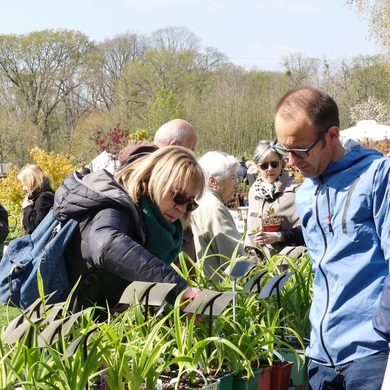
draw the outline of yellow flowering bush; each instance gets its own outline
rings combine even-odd
[[[53,190],[56,190],[64,179],[66,177],[73,171],[79,168],[75,166],[72,162],[73,159],[61,153],[57,154],[53,151],[49,153],[42,150],[37,147],[30,148],[30,154],[37,165],[45,172],[50,176],[52,182],[52,186]]]
[[[6,209],[9,215],[10,233],[7,240],[13,239],[21,235],[21,206],[24,196],[21,184],[17,177],[21,168],[16,166],[7,166],[7,177],[0,180],[0,202]],[[41,167],[50,177],[52,181],[52,187],[55,191],[63,180],[68,175],[77,168],[72,164],[72,159],[63,154],[57,154],[53,152],[48,153],[36,147],[30,148],[30,153],[35,163]]]

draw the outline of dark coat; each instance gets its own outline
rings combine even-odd
[[[73,312],[95,304],[105,307],[110,307],[117,304],[125,288],[133,281],[177,283],[166,299],[172,303],[179,293],[187,288],[187,282],[170,267],[154,256],[142,246],[146,239],[146,232],[142,210],[128,195],[124,188],[117,183],[111,174],[104,170],[100,170],[83,176],[76,172],[67,177],[55,193],[54,214],[60,221],[82,216],[82,220],[66,249],[65,256],[70,281],[73,286],[81,278],[73,298]]]
[[[8,213],[5,208],[1,205],[0,206],[0,244],[4,242],[5,241],[7,237],[9,232],[8,217]]]
[[[35,230],[38,225],[44,218],[53,206],[54,199],[54,195],[53,191],[49,189],[40,193],[39,196],[34,199],[34,204],[28,206],[23,209],[22,223],[26,233],[31,234]]]

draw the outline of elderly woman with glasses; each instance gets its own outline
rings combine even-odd
[[[240,255],[245,254],[241,240],[242,238],[237,228],[231,213],[226,205],[235,198],[239,186],[236,171],[239,164],[237,159],[233,156],[219,151],[210,151],[201,157],[198,161],[205,174],[206,182],[206,189],[205,194],[199,201],[200,207],[192,215],[191,224],[194,234],[195,246],[198,261],[203,261],[203,271],[205,276],[216,282],[220,280],[224,270],[229,265],[231,257],[235,254]]]
[[[182,301],[195,296],[201,291],[188,287],[187,283],[170,265],[178,255],[182,244],[183,227],[189,223],[190,215],[198,206],[195,199],[203,194],[205,177],[192,151],[180,146],[171,146],[162,148],[118,169],[114,177],[105,170],[100,170],[84,176],[76,172],[67,177],[55,193],[54,216],[62,222],[75,217],[81,221],[78,228],[68,244],[64,254],[70,283],[76,287],[72,297],[71,310],[77,311],[83,308],[96,305],[104,308],[108,307],[113,312],[123,311],[126,307],[120,300],[122,293],[132,281],[175,283],[166,300],[172,303],[179,294],[183,291]]]
[[[266,253],[271,256],[276,253],[278,253],[287,246],[295,246],[304,245],[300,224],[295,206],[295,200],[296,192],[299,186],[284,169],[284,164],[283,155],[278,153],[273,149],[272,142],[266,141],[260,141],[257,146],[254,152],[254,161],[259,169],[259,175],[249,191],[249,206],[247,220],[247,233],[245,243],[248,246],[262,246]],[[268,214],[273,212],[274,216],[281,218],[280,230],[273,232],[267,232],[263,230],[263,225]]]

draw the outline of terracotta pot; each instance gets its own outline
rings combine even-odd
[[[296,356],[289,348],[281,348],[280,351],[281,355],[283,356],[285,360],[294,362],[294,365],[292,367],[290,381],[290,385],[297,386],[307,381],[307,360],[305,354],[305,352],[299,349],[296,349],[296,353],[298,354],[299,362]]]
[[[259,385],[258,390],[271,390],[271,374],[272,366],[265,366],[267,367],[262,367],[260,372],[259,375]]]
[[[281,225],[279,224],[277,225],[264,225],[262,226],[262,230],[265,232],[276,232],[280,231]]]
[[[272,390],[288,390],[290,384],[290,380],[292,365],[295,364],[291,361],[285,361],[282,365],[276,364],[275,363],[272,367],[271,374],[271,386]]]

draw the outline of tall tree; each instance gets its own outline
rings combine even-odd
[[[27,107],[30,121],[36,126],[47,149],[52,150],[60,140],[70,143],[72,128],[66,128],[66,123],[74,127],[75,117],[70,121],[65,120],[66,115],[75,115],[79,117],[85,110],[72,110],[72,105],[87,103],[84,97],[85,89],[83,83],[97,56],[95,45],[83,34],[79,32],[64,30],[55,31],[51,30],[44,30],[22,35],[0,35],[0,72],[8,82],[9,90]]]
[[[158,106],[172,107],[172,101],[181,102],[183,95],[190,91],[194,95],[204,88],[208,78],[212,76],[212,72],[227,60],[225,55],[212,48],[207,48],[203,51],[198,49],[196,36],[182,28],[168,28],[161,30],[157,30],[150,39],[152,48],[145,52],[141,60],[131,62],[118,82],[116,92],[117,108],[119,108],[121,121],[130,129],[145,128],[153,132],[163,123],[158,121],[155,115],[157,111],[150,111],[150,107],[156,108],[156,98],[158,98]],[[175,110],[181,110],[180,105],[175,103]],[[168,100],[164,103],[160,100],[164,97]],[[160,119],[165,119],[165,114]]]
[[[126,33],[114,36],[113,38],[108,38],[97,45],[102,58],[101,66],[95,69],[95,72],[91,80],[90,86],[94,93],[94,101],[96,106],[102,109],[109,110],[115,102],[115,86],[117,81],[121,78],[124,71],[128,65],[134,61],[141,60],[143,55],[148,47],[148,38],[144,35],[127,32]]]
[[[390,91],[390,87],[388,80],[386,66],[382,56],[379,55],[375,56],[358,56],[351,59],[342,59],[339,64],[330,77],[330,83],[327,85],[333,84],[332,93],[339,105],[341,124],[341,128],[346,128],[351,124],[350,119],[350,112],[351,108],[362,102],[365,102],[370,96],[387,103]]]
[[[290,78],[291,82],[291,87],[297,87],[303,85],[309,85],[318,84],[318,77],[319,73],[320,61],[318,58],[306,57],[300,53],[291,53],[283,58],[283,64],[286,70],[287,74]]]
[[[185,27],[181,26],[182,27],[167,27],[162,29],[158,29],[153,32],[150,37],[150,41],[151,47],[157,50],[165,49],[166,50],[173,50],[178,53],[192,51],[199,51],[200,40],[195,34]]]

